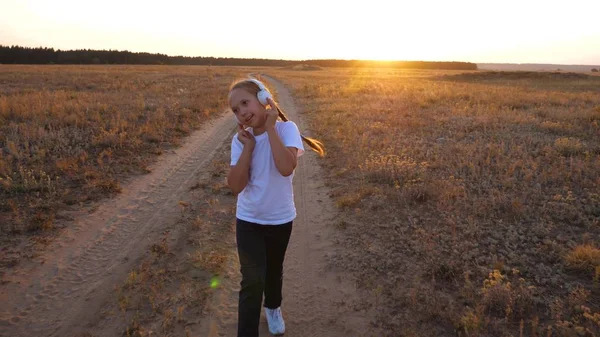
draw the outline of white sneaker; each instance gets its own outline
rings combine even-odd
[[[269,330],[272,335],[279,336],[285,334],[285,323],[280,308],[270,309],[265,307],[265,314],[268,324]]]

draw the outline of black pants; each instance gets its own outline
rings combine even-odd
[[[292,222],[279,225],[260,225],[237,219],[236,226],[236,237],[242,277],[238,308],[238,337],[258,337],[259,324],[262,302],[264,292],[264,306],[273,309],[278,308],[282,301],[282,287],[283,265],[285,255],[292,229]]]

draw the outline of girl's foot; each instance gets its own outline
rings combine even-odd
[[[280,307],[275,309],[270,309],[265,307],[265,313],[270,333],[276,336],[284,335],[285,331],[285,323],[281,311]]]

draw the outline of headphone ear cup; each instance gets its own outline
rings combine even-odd
[[[267,90],[263,89],[257,93],[257,97],[260,103],[264,106],[266,106],[268,103],[268,99],[271,98],[272,100],[272,97],[270,93]]]

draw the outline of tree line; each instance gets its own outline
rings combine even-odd
[[[269,59],[245,58],[201,57],[177,56],[170,56],[158,53],[136,52],[112,50],[92,50],[88,49],[68,50],[57,50],[53,48],[39,47],[34,48],[28,47],[0,45],[0,64],[127,64],[150,65],[203,65],[226,66],[291,66],[303,64],[322,67],[377,67],[419,69],[473,70],[477,70],[477,64],[468,62],[418,61],[392,61],[384,62],[364,60],[351,60],[323,59],[298,61]]]

